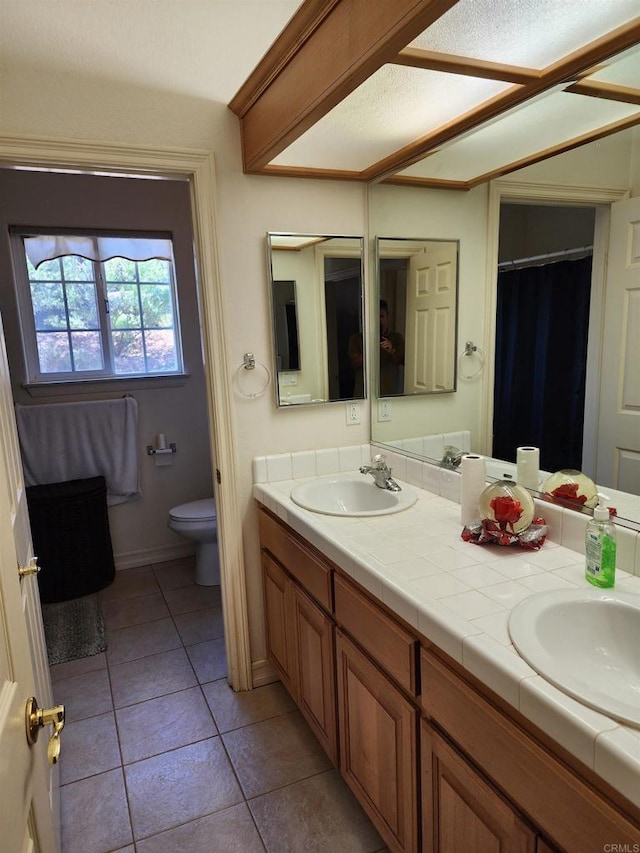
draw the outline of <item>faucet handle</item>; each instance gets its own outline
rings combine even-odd
[[[377,454],[371,457],[371,462],[372,466],[376,468],[381,469],[386,466],[386,458],[384,454]]]

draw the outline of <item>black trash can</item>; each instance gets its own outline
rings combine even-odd
[[[41,570],[38,579],[41,603],[65,601],[99,591],[109,585],[114,579],[115,569],[107,509],[105,477],[98,477],[27,487],[26,492],[34,548]]]

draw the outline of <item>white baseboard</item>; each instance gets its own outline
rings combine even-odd
[[[191,542],[186,541],[173,544],[135,551],[126,552],[114,555],[116,570],[121,570],[148,565],[154,563],[160,563],[185,557],[195,555],[195,548]]]
[[[271,663],[265,658],[260,660],[252,661],[252,683],[254,688],[266,685],[278,681],[279,677],[276,672]]]

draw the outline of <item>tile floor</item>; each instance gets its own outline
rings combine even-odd
[[[235,695],[227,685],[219,588],[200,588],[193,583],[193,561],[188,559],[118,572],[114,583],[101,594],[110,647],[104,654],[51,667],[55,701],[65,703],[67,716],[60,767],[63,853],[260,853],[299,853],[310,850],[329,853],[373,853],[387,848],[316,741],[282,685],[278,683]]]

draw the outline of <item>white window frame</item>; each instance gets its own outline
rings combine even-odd
[[[157,371],[122,373],[115,373],[108,305],[107,286],[103,273],[103,261],[88,261],[93,265],[99,326],[104,366],[101,370],[75,370],[55,372],[41,372],[36,329],[26,255],[23,238],[43,234],[58,233],[48,228],[31,229],[15,228],[11,230],[12,253],[14,262],[14,276],[27,385],[72,384],[96,381],[124,381],[140,379],[159,379],[184,376],[184,367],[178,294],[174,259],[169,264],[171,293],[173,306],[173,327],[177,368],[172,371]],[[120,236],[128,238],[158,238],[172,240],[171,235],[123,232],[88,232],[82,229],[73,229],[73,235],[97,237],[104,236]]]

